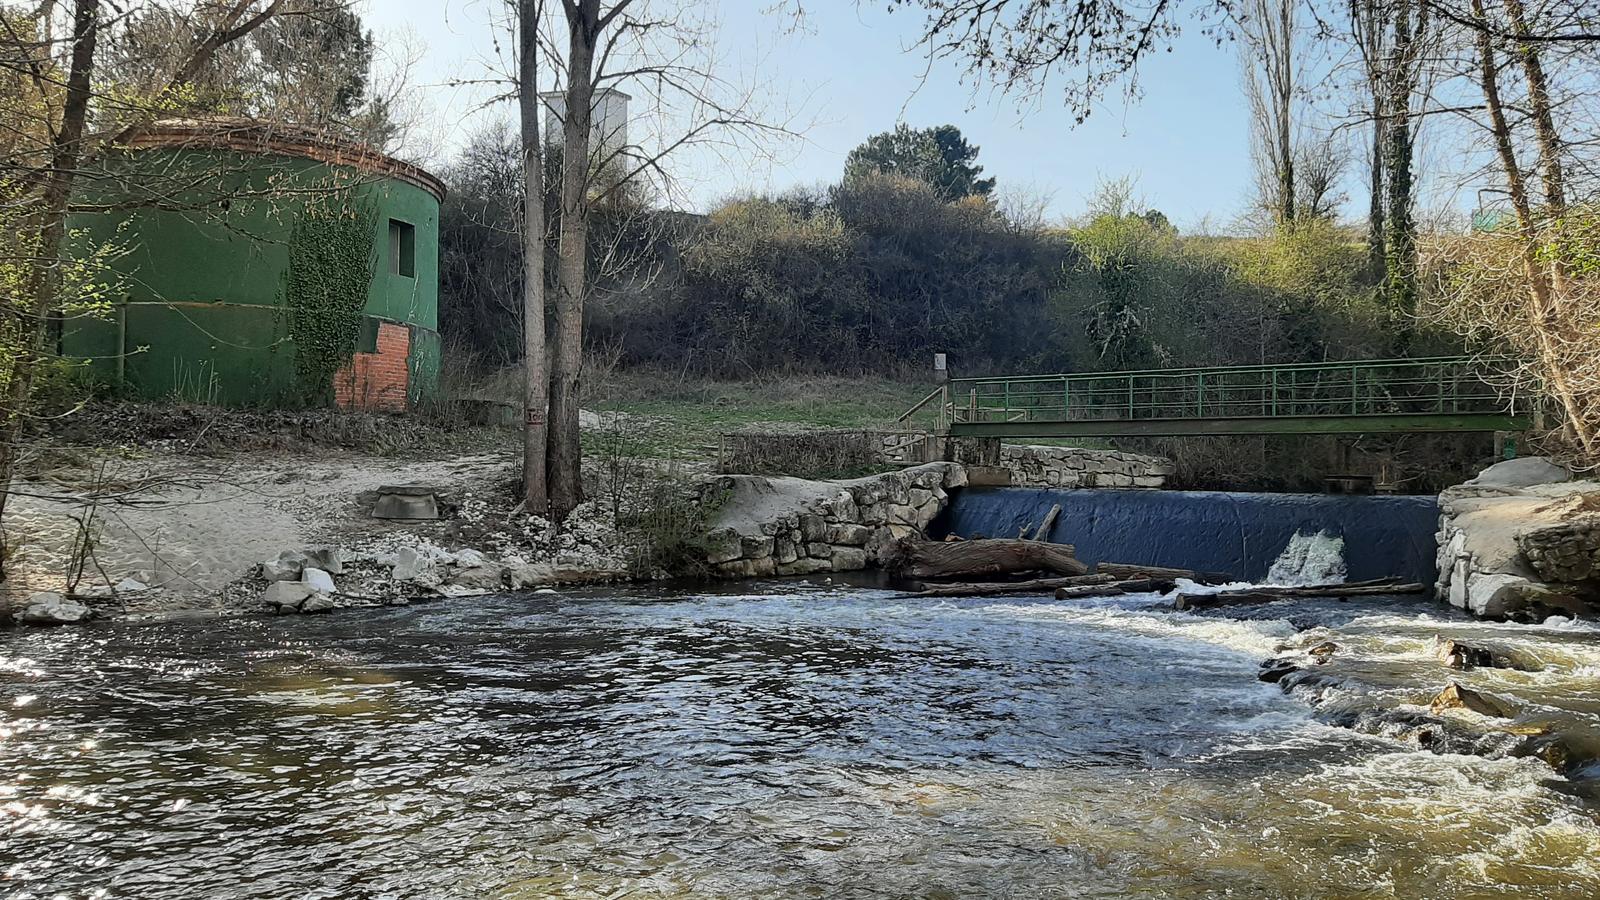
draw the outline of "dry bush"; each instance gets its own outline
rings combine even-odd
[[[1532,298],[1523,237],[1511,229],[1425,239],[1420,256],[1425,303],[1421,312],[1428,320],[1469,339],[1488,355],[1514,359],[1506,368],[1506,391],[1513,394],[1544,394],[1558,402],[1548,405],[1559,421],[1545,423],[1540,440],[1546,450],[1586,469],[1600,464],[1594,445],[1586,437],[1600,428],[1600,218],[1591,210],[1543,228],[1534,255],[1549,273],[1550,301],[1541,305]]]

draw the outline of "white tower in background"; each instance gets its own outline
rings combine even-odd
[[[597,160],[609,160],[622,148],[627,146],[628,105],[630,96],[616,89],[601,88],[595,91],[591,118],[590,149],[591,158]],[[546,145],[558,147],[562,144],[565,124],[566,97],[564,92],[552,91],[540,94],[548,113],[545,118],[544,137]]]

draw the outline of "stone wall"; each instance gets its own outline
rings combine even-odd
[[[1539,619],[1554,612],[1589,613],[1600,596],[1600,514],[1600,483],[1568,480],[1568,473],[1542,460],[1530,458],[1498,464],[1466,484],[1447,489],[1440,495],[1439,565],[1438,598],[1485,618]]]
[[[1074,488],[1131,488],[1160,489],[1174,472],[1174,464],[1163,458],[1121,451],[1033,445],[1003,445],[1000,452],[1000,464],[1011,473],[1011,483],[1016,486]]]
[[[720,575],[736,578],[861,570],[876,562],[878,551],[895,539],[924,531],[949,501],[947,491],[966,484],[965,468],[953,463],[932,463],[904,470],[847,481],[818,481],[776,476],[724,475],[714,480],[712,489],[726,494],[721,515],[710,537],[708,561]]]

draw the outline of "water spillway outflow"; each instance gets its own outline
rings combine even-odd
[[[1258,662],[1285,643],[1335,642],[1342,648],[1327,665],[1389,703],[1423,704],[1445,676],[1429,646],[1438,632],[1539,660],[1539,671],[1487,669],[1447,676],[1523,704],[1563,730],[1600,727],[1597,633],[1587,628],[1470,623],[1431,604],[1402,597],[1250,608],[1256,620],[1163,611],[1153,594],[1057,603],[1047,595],[930,601],[837,585],[769,582],[720,588],[596,589],[570,596],[495,597],[321,616],[0,632],[0,896],[274,900],[285,898],[905,897],[1592,898],[1600,895],[1600,812],[1537,759],[1429,753],[1403,741],[1327,725],[1310,707],[1257,680]]]
[[[1111,562],[1173,567],[1228,574],[1260,583],[1298,537],[1305,551],[1316,552],[1315,535],[1343,541],[1346,576],[1352,580],[1399,578],[1427,584],[1435,581],[1438,508],[1435,498],[1408,496],[1349,496],[1198,491],[1066,490],[1023,488],[965,488],[955,494],[950,507],[935,525],[936,533],[962,536],[1013,537],[1042,525],[1053,505],[1062,509],[1046,539],[1076,545],[1078,557],[1087,563]]]

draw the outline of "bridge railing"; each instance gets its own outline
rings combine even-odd
[[[1462,357],[1135,371],[954,379],[949,383],[948,420],[953,424],[1022,422],[1121,421],[1172,419],[1231,419],[1506,413],[1510,405],[1492,382],[1496,361]]]

